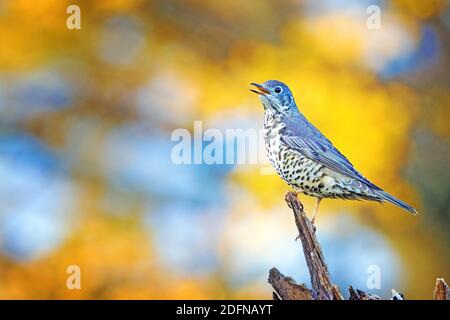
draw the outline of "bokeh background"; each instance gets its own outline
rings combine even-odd
[[[171,133],[178,128],[192,130],[194,120],[203,120],[203,128],[262,128],[264,111],[256,97],[249,90],[249,83],[278,78],[290,86],[303,113],[371,180],[417,208],[422,215],[414,217],[389,204],[324,200],[317,222],[318,235],[334,282],[344,290],[349,285],[386,297],[394,287],[408,298],[432,298],[436,276],[450,280],[449,220],[450,16],[449,1],[366,1],[322,0],[300,1],[114,0],[108,1],[0,0],[0,299],[91,299],[271,298],[272,292],[267,282],[268,271],[273,265],[299,282],[310,282],[291,212],[283,201],[288,187],[275,175],[261,175],[261,165],[175,165],[171,160]],[[81,30],[66,29],[66,7],[77,3],[81,9]],[[75,264],[81,267],[81,290],[66,289],[66,267]],[[366,28],[367,6],[374,4],[381,8],[381,30]],[[367,290],[366,283],[370,265],[381,268],[381,289]],[[314,200],[305,196],[301,199],[311,212]]]

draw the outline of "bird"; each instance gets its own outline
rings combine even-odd
[[[249,89],[258,95],[264,108],[264,141],[268,158],[278,175],[290,186],[295,190],[297,195],[301,193],[317,198],[311,221],[314,224],[322,199],[329,198],[351,200],[365,200],[381,202],[389,202],[415,215],[419,214],[417,210],[399,199],[384,191],[366,178],[356,170],[349,160],[311,123],[307,119],[299,110],[289,87],[282,82],[275,80],[269,80],[261,84],[251,83],[254,88]]]

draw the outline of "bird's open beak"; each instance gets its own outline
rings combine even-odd
[[[271,93],[261,85],[256,83],[251,83],[251,85],[255,86],[257,90],[251,89],[249,90],[257,94],[261,94],[263,95]]]

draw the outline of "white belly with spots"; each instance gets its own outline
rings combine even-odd
[[[264,132],[265,144],[268,158],[278,175],[292,187],[297,191],[301,192],[308,195],[321,198],[326,197],[334,197],[342,190],[336,190],[336,182],[334,178],[326,174],[325,169],[323,165],[305,157],[300,153],[287,147],[281,142],[280,133],[284,126],[269,115],[265,120]]]
[[[282,147],[280,139],[280,130],[282,130],[284,126],[280,123],[276,123],[273,117],[266,115],[264,127],[264,134],[265,144],[267,156],[270,162],[279,175],[281,176],[281,170],[279,161],[277,161],[282,151]]]
[[[288,147],[281,142],[281,137],[280,132],[284,127],[283,122],[274,115],[266,112],[264,126],[264,135],[267,154],[269,160],[279,176],[297,191],[312,196],[319,198],[364,199],[377,200],[376,195],[372,192],[360,182],[345,175],[332,170],[317,162],[305,157],[299,152]]]

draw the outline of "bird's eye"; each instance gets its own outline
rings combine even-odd
[[[281,93],[282,92],[282,88],[279,86],[278,86],[273,90],[277,93]]]

